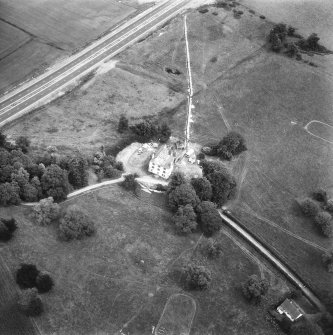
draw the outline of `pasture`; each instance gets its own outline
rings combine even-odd
[[[203,238],[198,234],[193,234],[187,237],[176,235],[170,220],[170,213],[163,209],[152,205],[153,201],[146,199],[139,199],[116,186],[66,202],[62,207],[74,203],[85,208],[94,219],[97,229],[95,236],[78,241],[62,242],[56,238],[56,226],[40,227],[35,225],[29,219],[29,208],[5,208],[3,215],[9,216],[14,213],[19,225],[14,238],[1,252],[12,274],[21,262],[31,262],[36,264],[39,269],[48,271],[55,280],[54,290],[42,296],[46,312],[34,320],[42,333],[73,334],[120,334],[149,334],[161,318],[160,326],[166,322],[175,329],[190,327],[193,318],[191,334],[205,334],[208,328],[212,334],[227,333],[245,335],[250,331],[259,334],[277,334],[264,315],[268,306],[281,294],[281,286],[273,288],[268,300],[259,308],[250,306],[242,297],[239,286],[241,281],[251,274],[266,275],[251,258],[223,233],[217,237],[223,244],[223,255],[216,261],[206,259],[198,249],[198,243]],[[198,263],[205,264],[211,269],[213,276],[211,288],[203,292],[184,291],[173,271],[190,259]],[[171,308],[164,308],[170,297],[178,293],[188,295],[189,299],[177,299]],[[191,311],[182,325],[171,316],[180,313],[184,309]],[[195,299],[196,311],[190,303],[191,299]]]
[[[4,91],[17,82],[29,79],[54,63],[58,60],[67,56],[83,47],[108,31],[114,26],[143,8],[133,0],[124,4],[117,1],[100,0],[96,1],[82,0],[65,1],[61,0],[52,1],[36,0],[27,1],[23,0],[14,1],[6,0],[0,0],[0,69],[1,73],[0,92]]]

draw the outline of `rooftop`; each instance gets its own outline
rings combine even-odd
[[[153,157],[151,161],[152,163],[160,166],[167,169],[171,168],[172,164],[174,160],[174,157],[166,145],[164,145],[160,147],[153,156]]]
[[[292,300],[288,299],[286,299],[277,309],[280,314],[284,314],[292,321],[294,321],[303,315],[303,313],[301,309],[297,304],[297,303]]]

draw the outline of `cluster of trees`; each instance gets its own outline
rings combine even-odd
[[[169,126],[165,123],[158,124],[158,123],[147,120],[137,123],[133,125],[129,125],[128,119],[123,115],[119,119],[118,127],[118,131],[121,133],[127,132],[129,129],[135,136],[135,140],[138,142],[147,142],[153,140],[157,140],[162,143],[166,143],[169,139],[171,135],[171,130]]]
[[[269,33],[268,37],[268,41],[270,45],[271,50],[278,53],[282,51],[283,53],[292,58],[294,57],[298,60],[302,60],[301,50],[306,51],[324,53],[330,53],[330,51],[323,46],[318,43],[320,39],[317,34],[313,33],[306,39],[300,35],[296,33],[296,29],[292,26],[288,26],[282,23],[279,23],[272,28]]]
[[[115,157],[109,154],[106,154],[103,147],[102,146],[101,150],[95,153],[93,158],[92,167],[97,175],[98,176],[98,180],[101,181],[104,177],[111,179],[119,178],[124,170],[123,163],[118,161],[116,161]]]
[[[14,232],[17,228],[16,221],[14,218],[8,219],[6,219],[0,218],[0,241],[7,242],[5,241],[9,241],[12,237]]]
[[[54,222],[60,222],[58,228],[59,239],[67,241],[74,239],[81,239],[86,236],[90,236],[94,234],[96,230],[95,229],[94,223],[85,210],[75,205],[68,206],[62,215],[61,214],[59,205],[55,203],[52,197],[40,200],[39,203],[34,206],[32,210],[32,218],[37,225],[44,226],[48,225]]]
[[[333,205],[332,207],[333,202],[332,199],[328,199],[327,192],[321,189],[312,194],[312,198],[308,197],[298,202],[301,210],[304,215],[313,218],[314,223],[315,223],[319,230],[324,236],[329,237],[333,237],[333,224],[332,219]]]
[[[250,275],[247,279],[242,285],[242,291],[245,298],[251,303],[257,305],[261,302],[263,297],[267,294],[269,288],[269,284],[267,280],[266,279],[262,279],[255,275]]]
[[[201,162],[203,171],[204,177],[198,178],[193,178],[188,182],[182,173],[176,172],[171,175],[167,193],[169,206],[175,213],[173,217],[173,222],[178,232],[183,233],[190,233],[196,231],[198,227],[207,236],[211,236],[220,230],[222,221],[217,208],[222,206],[225,202],[233,198],[236,192],[236,182],[232,175],[224,168],[220,162],[215,162],[204,160]]]
[[[135,194],[138,189],[139,185],[137,181],[136,180],[137,175],[135,174],[129,174],[124,176],[124,180],[121,184],[121,186],[125,189],[129,191],[133,191]]]
[[[206,238],[201,242],[200,247],[202,252],[210,258],[213,259],[219,258],[221,256],[223,252],[223,248],[222,243],[212,238]]]
[[[218,156],[222,160],[231,160],[233,157],[238,155],[247,150],[245,140],[238,132],[231,131],[218,142],[218,143],[202,149],[204,154],[214,156]]]
[[[22,312],[28,316],[35,316],[39,315],[43,312],[43,308],[42,301],[38,293],[45,293],[50,291],[54,285],[54,283],[51,277],[48,273],[39,271],[35,265],[31,264],[23,263],[20,267],[16,272],[16,281],[19,286],[22,290],[19,296],[18,303],[19,308]]]
[[[184,282],[187,289],[198,290],[202,290],[207,289],[212,279],[211,271],[206,267],[205,266],[197,265],[193,263],[189,263],[183,267],[182,272]]]

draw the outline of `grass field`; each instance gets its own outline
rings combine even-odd
[[[95,236],[80,241],[62,242],[56,239],[55,227],[40,227],[33,225],[29,219],[28,208],[5,208],[3,215],[8,216],[13,212],[18,221],[19,228],[15,233],[15,238],[0,251],[12,274],[21,262],[33,262],[42,270],[50,272],[55,282],[54,290],[42,296],[46,312],[35,320],[42,333],[73,334],[117,334],[121,329],[124,334],[149,334],[158,323],[168,298],[174,294],[185,293],[194,299],[197,307],[192,326],[191,334],[236,334],[245,335],[250,331],[256,334],[276,334],[275,330],[266,319],[267,305],[281,293],[281,289],[272,291],[267,302],[260,307],[251,307],[241,296],[239,284],[248,275],[255,273],[260,274],[259,267],[249,258],[224,234],[218,237],[223,244],[223,256],[217,261],[208,261],[199,251],[193,252],[200,237],[197,233],[186,238],[176,235],[170,222],[170,213],[158,207],[150,205],[151,201],[138,199],[116,186],[91,195],[87,195],[67,202],[66,206],[73,202],[86,208],[95,220],[97,231]],[[202,292],[184,292],[173,272],[181,263],[189,259],[199,263],[207,263],[213,274],[212,288]]]
[[[14,1],[6,0],[0,0],[0,70],[2,74],[0,81],[0,92],[4,91],[17,82],[31,78],[35,74],[40,72],[60,59],[64,58],[106,32],[130,15],[134,15],[139,9],[149,5],[141,5],[133,0],[124,3],[116,1],[100,0],[96,1],[82,0],[65,1],[61,0],[33,0],[29,1],[21,0]]]

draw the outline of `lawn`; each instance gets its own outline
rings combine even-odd
[[[140,6],[136,1],[129,1],[125,4],[117,1],[100,0],[96,1],[82,0],[65,1],[61,0],[33,0],[29,1],[21,0],[14,1],[6,0],[0,0],[1,9],[0,16],[1,27],[0,40],[0,69],[1,73],[0,90],[4,91],[17,82],[31,78],[35,74],[42,71],[47,67],[54,64],[58,60],[65,57],[89,43],[108,31],[114,26],[143,8],[147,7],[147,5]]]
[[[57,239],[55,227],[37,227],[29,219],[29,209],[22,207],[5,209],[2,215],[9,216],[13,211],[19,226],[14,238],[0,251],[12,274],[21,262],[31,262],[36,264],[39,269],[50,272],[55,282],[54,290],[42,296],[46,312],[35,320],[42,333],[73,334],[114,334],[121,330],[126,334],[148,334],[157,325],[169,297],[174,294],[185,293],[195,300],[197,309],[193,321],[191,334],[246,334],[250,331],[257,334],[276,334],[275,330],[265,317],[268,305],[281,293],[281,289],[273,289],[269,296],[269,301],[258,308],[251,306],[242,298],[239,286],[241,281],[251,274],[256,273],[260,275],[259,267],[250,259],[223,233],[219,238],[223,244],[223,256],[217,261],[208,261],[199,251],[193,252],[201,235],[196,234],[186,237],[176,235],[170,223],[170,213],[159,207],[154,206],[149,199],[138,199],[116,186],[66,202],[62,207],[74,203],[83,207],[95,218],[97,232],[95,236],[79,241],[61,242]],[[208,265],[213,273],[213,280],[211,288],[202,292],[185,292],[177,279],[172,275],[175,268],[189,258],[197,262]],[[166,309],[169,325],[172,310]],[[191,320],[184,320],[184,328]],[[181,306],[177,303],[174,307],[181,310]],[[188,301],[184,301],[184,307],[188,308]]]

